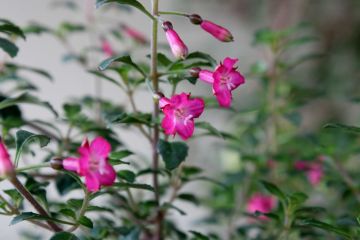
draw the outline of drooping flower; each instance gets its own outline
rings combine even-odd
[[[188,49],[187,47],[177,33],[173,28],[172,24],[169,22],[167,21],[163,23],[162,26],[165,32],[167,40],[170,46],[172,52],[175,57],[179,59],[185,59],[188,54]]]
[[[198,75],[200,80],[206,83],[211,84],[213,88],[213,92],[219,102],[220,106],[225,107],[230,107],[232,99],[232,91],[241,85],[245,83],[245,79],[243,75],[234,68],[234,66],[239,59],[234,59],[227,57],[224,62],[217,66],[214,72],[207,70],[200,70]]]
[[[323,174],[323,167],[322,162],[323,161],[319,160],[314,162],[300,161],[296,161],[294,165],[295,169],[299,171],[304,171],[306,175],[308,180],[311,184],[311,185],[315,186],[321,182],[324,172]]]
[[[223,27],[216,24],[212,22],[207,20],[203,20],[200,15],[195,14],[191,14],[193,15],[189,15],[189,18],[192,23],[196,25],[200,25],[202,29],[209,33],[213,36],[219,40],[223,42],[231,42],[234,40],[233,36],[230,31]]]
[[[190,94],[183,93],[173,96],[169,99],[165,97],[162,97],[159,102],[160,107],[165,115],[161,125],[164,130],[165,134],[172,135],[179,134],[182,139],[186,140],[192,136],[194,131],[194,118],[198,118],[204,110],[205,105],[203,99],[197,98],[190,99]]]
[[[0,139],[0,177],[4,177],[9,176],[15,172],[13,163],[12,162],[10,158],[10,156],[6,147],[2,139]]]
[[[140,32],[139,31],[124,24],[121,25],[121,26],[125,34],[136,42],[143,45],[147,44],[148,42],[147,38]]]
[[[265,213],[269,213],[275,208],[276,204],[276,200],[274,197],[266,195],[259,193],[254,193],[256,194],[252,195],[248,201],[247,206],[246,208],[248,213],[254,213],[258,212]],[[268,219],[267,218],[266,216],[259,216],[259,219],[264,220]]]
[[[107,39],[103,38],[101,38],[101,47],[103,52],[107,57],[111,57],[115,55],[115,53],[110,43]]]
[[[96,137],[90,144],[86,138],[81,145],[82,146],[78,148],[79,158],[70,157],[63,160],[63,165],[64,169],[75,172],[79,175],[85,177],[85,183],[88,190],[94,192],[99,190],[101,186],[108,186],[112,185],[115,181],[116,173],[112,165],[108,161],[108,156],[111,151],[111,147],[108,141],[101,137]]]

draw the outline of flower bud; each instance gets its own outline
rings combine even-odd
[[[199,76],[199,74],[201,70],[201,68],[198,67],[190,69],[190,71],[189,72],[192,77],[198,78]]]
[[[200,15],[196,14],[191,14],[193,15],[189,15],[189,18],[191,22],[192,23],[196,25],[200,25],[203,21]]]
[[[205,20],[203,20],[201,24],[200,23],[201,28],[212,35],[219,40],[223,42],[231,42],[233,41],[233,37],[230,31],[212,22]]]
[[[185,59],[188,54],[188,49],[187,47],[177,33],[173,28],[172,24],[170,22],[166,21],[167,22],[164,22],[162,26],[166,34],[166,37],[170,46],[172,52],[175,57],[179,59]]]
[[[50,165],[53,169],[58,170],[62,170],[63,168],[63,159],[61,158],[56,158],[58,157],[51,159],[50,161]]]
[[[110,42],[106,39],[103,36],[101,39],[101,45],[102,51],[107,57],[111,57],[111,56],[115,55],[115,53],[112,47]]]
[[[12,176],[16,173],[15,172],[14,166],[10,158],[10,156],[5,145],[1,139],[0,140],[0,177],[7,177]]]

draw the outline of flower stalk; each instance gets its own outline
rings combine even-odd
[[[159,154],[157,148],[160,133],[159,124],[155,123],[153,134],[152,151],[152,156],[153,178],[153,184],[155,195],[155,200],[157,207],[156,222],[156,226],[155,239],[159,240],[163,239],[162,222],[162,214],[160,208],[159,183],[158,178],[159,158]],[[157,67],[158,61],[157,57],[158,47],[158,22],[157,17],[159,14],[159,0],[152,0],[152,13],[153,19],[152,26],[151,49],[151,72],[152,86],[155,93],[159,92],[158,70]],[[160,113],[158,103],[159,99],[155,98],[154,99],[153,119],[156,123]]]

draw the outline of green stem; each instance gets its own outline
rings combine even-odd
[[[152,151],[153,177],[153,184],[155,195],[155,201],[158,208],[156,220],[156,229],[155,240],[163,240],[163,235],[162,226],[163,224],[162,213],[160,209],[160,203],[159,186],[158,177],[159,159],[159,155],[157,149],[159,138],[160,132],[159,125],[156,120],[159,118],[160,112],[159,113],[158,99],[154,97],[154,102],[153,119],[155,122],[152,145]],[[158,47],[158,24],[157,17],[159,14],[159,0],[152,0],[152,12],[153,20],[152,27],[151,50],[151,77],[153,85],[153,89],[155,93],[159,93],[158,68],[157,70],[158,61],[157,57]]]
[[[65,231],[69,232],[73,232],[74,231],[80,226],[79,221],[85,214],[88,206],[91,200],[91,194],[90,192],[86,190],[85,193],[85,194],[81,209],[80,208],[79,214],[77,218],[77,223],[73,226],[67,230]]]
[[[36,169],[45,168],[50,167],[50,163],[48,162],[44,163],[28,166],[26,167],[18,168],[16,170],[16,172],[20,172]]]
[[[159,11],[158,13],[161,15],[174,15],[178,16],[189,17],[189,14],[179,12],[171,11]]]

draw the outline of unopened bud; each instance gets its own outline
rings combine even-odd
[[[192,23],[196,25],[200,25],[202,22],[203,21],[200,15],[196,14],[191,14],[193,15],[189,15],[189,18],[191,22]]]
[[[173,26],[171,22],[167,21],[166,21],[162,23],[162,27],[165,32],[169,30],[173,29]]]
[[[190,69],[190,71],[189,72],[192,77],[198,78],[199,76],[199,74],[201,70],[201,68],[198,67]]]
[[[50,160],[50,165],[53,169],[58,170],[62,170],[63,168],[63,159],[61,158],[54,158]]]

